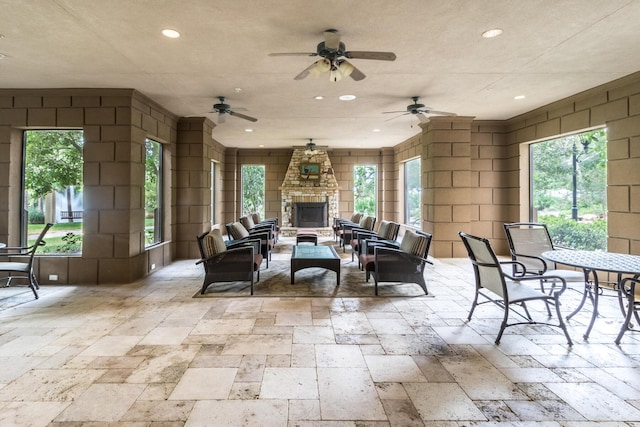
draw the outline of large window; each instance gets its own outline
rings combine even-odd
[[[606,250],[607,222],[606,178],[607,159],[606,155],[607,141],[605,128],[590,131],[536,143],[530,145],[531,189],[530,220],[546,223],[555,245],[584,249]]]
[[[421,210],[422,206],[421,199],[421,168],[420,157],[406,162],[405,161],[404,168],[404,220],[405,224],[417,228],[421,228]]]
[[[147,139],[145,145],[145,192],[144,197],[145,219],[145,246],[147,247],[162,242],[162,148],[161,144],[153,140]]]
[[[376,165],[354,165],[354,203],[355,211],[363,213],[372,216],[376,216],[377,192],[377,169]]]
[[[49,232],[46,239],[47,245],[38,251],[45,253],[66,254],[77,254],[81,253],[83,209],[82,191],[83,181],[83,132],[79,130],[39,130],[25,132],[24,140],[23,203],[24,208],[22,222],[22,243],[31,244],[40,233],[45,223],[53,223],[54,227]]]
[[[265,165],[242,165],[242,212],[246,215],[254,213],[258,213],[261,218],[265,218]]]

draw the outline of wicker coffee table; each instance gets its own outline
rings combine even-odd
[[[332,246],[321,246],[297,245],[293,247],[291,262],[291,284],[295,283],[295,272],[307,268],[315,267],[328,269],[337,273],[337,287],[340,283],[340,258],[335,250]]]

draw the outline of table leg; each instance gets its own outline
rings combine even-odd
[[[583,295],[581,300],[577,308],[573,312],[566,316],[566,320],[569,320],[582,309],[588,296],[591,301],[593,305],[593,297],[591,294],[591,286],[589,282],[589,270],[584,270],[585,278]]]
[[[599,293],[600,293],[599,287],[599,283],[597,274],[595,270],[592,270],[591,272],[593,276],[593,310],[591,318],[590,323],[583,337],[586,341],[587,340],[595,322],[598,312]]]

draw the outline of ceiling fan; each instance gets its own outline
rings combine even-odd
[[[317,56],[322,57],[293,78],[296,80],[302,80],[310,74],[317,78],[320,74],[329,72],[330,76],[330,80],[336,82],[348,76],[357,81],[364,79],[367,76],[359,70],[344,58],[355,59],[364,59],[394,61],[397,56],[392,52],[358,51],[347,51],[345,45],[340,39],[340,35],[337,29],[327,29],[324,33],[324,40],[318,44],[315,53],[304,53],[300,52],[286,53],[270,53],[269,56]]]
[[[426,115],[456,116],[458,114],[447,112],[434,110],[429,107],[426,107],[424,104],[418,103],[419,98],[420,97],[416,96],[411,97],[413,104],[411,104],[406,107],[406,111],[393,111],[383,112],[383,114],[394,114],[403,113],[398,116],[394,117],[388,120],[392,120],[398,117],[403,116],[409,114],[416,115],[421,123],[428,123],[429,119]]]
[[[218,123],[224,123],[227,114],[247,120],[253,122],[257,122],[258,118],[251,117],[237,112],[238,108],[234,111],[230,105],[225,103],[225,97],[219,96],[218,98],[220,102],[213,105],[213,109],[210,113],[218,113]]]

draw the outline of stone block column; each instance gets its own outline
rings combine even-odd
[[[208,149],[212,142],[210,135],[212,129],[215,125],[209,119],[201,117],[182,118],[178,125],[176,172],[176,181],[174,189],[176,212],[176,232],[174,237],[176,256],[180,258],[200,258],[195,240],[195,236],[211,228],[211,159]]]
[[[431,254],[436,258],[457,257],[466,257],[466,252],[458,235],[459,231],[470,231],[471,214],[472,208],[471,203],[471,131],[472,117],[432,117],[429,123],[421,125],[423,130],[421,138],[422,145],[423,229],[433,234]]]

